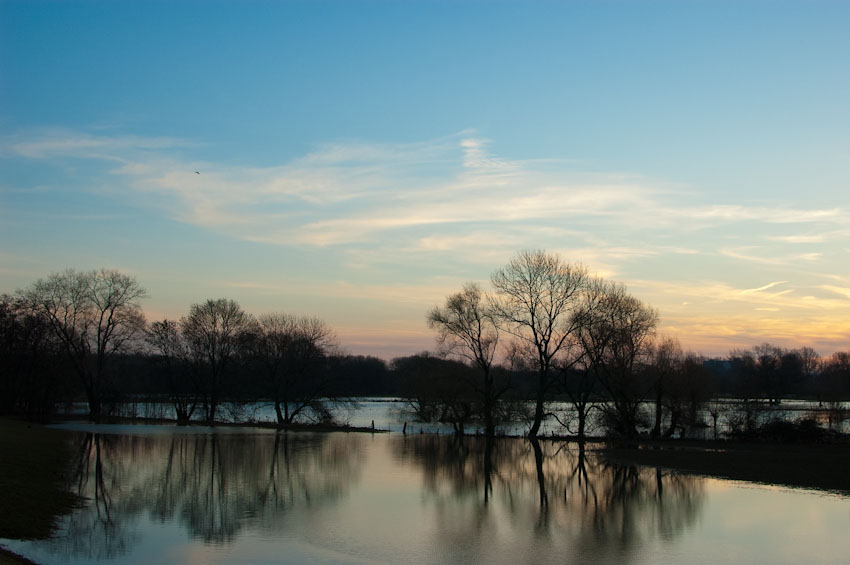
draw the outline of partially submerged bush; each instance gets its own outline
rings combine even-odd
[[[646,430],[650,427],[650,420],[649,415],[645,406],[638,404],[631,405],[632,411],[626,412],[616,409],[612,404],[599,404],[599,422],[607,437],[618,438],[624,438],[635,437]]]
[[[726,418],[730,436],[739,435],[747,436],[757,434],[759,429],[764,425],[762,423],[765,412],[765,406],[757,401],[748,400],[738,403],[735,408],[726,412]]]
[[[836,435],[832,430],[825,429],[814,419],[808,418],[794,422],[778,419],[774,419],[751,431],[730,434],[734,437],[784,443],[814,443],[821,442]]]

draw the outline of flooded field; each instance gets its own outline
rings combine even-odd
[[[840,561],[850,554],[850,497],[816,491],[770,487],[681,474],[659,468],[607,463],[597,452],[566,443],[421,434],[290,433],[248,428],[73,425],[74,458],[70,472],[73,490],[86,498],[87,504],[63,519],[56,536],[48,542],[1,541],[10,549],[39,562],[87,563],[107,560],[120,563],[179,562],[246,563],[299,562],[533,563],[573,561],[614,562],[771,562]]]

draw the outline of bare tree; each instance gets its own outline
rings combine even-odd
[[[845,352],[836,352],[824,361],[821,373],[818,379],[817,391],[821,406],[825,406],[829,428],[846,419],[847,414],[844,403],[850,396],[850,351]]]
[[[566,354],[560,357],[557,364],[560,371],[562,389],[576,414],[577,420],[577,429],[571,429],[569,420],[561,421],[562,425],[575,434],[581,443],[585,440],[590,413],[595,405],[595,400],[599,395],[599,372],[601,368],[597,361],[607,341],[588,339],[588,328],[592,327],[596,319],[601,316],[610,294],[611,284],[603,279],[596,277],[588,280],[581,295],[579,307],[573,312],[573,325],[576,329],[575,337],[566,349]]]
[[[444,307],[435,307],[428,315],[428,325],[437,332],[437,340],[444,352],[465,360],[480,370],[482,377],[481,386],[476,387],[476,396],[481,397],[482,412],[486,434],[491,437],[495,432],[495,421],[494,414],[499,397],[505,391],[496,389],[492,369],[499,338],[499,333],[481,288],[476,283],[467,283],[461,292],[449,296]]]
[[[475,369],[460,361],[433,356],[426,351],[415,355],[392,359],[391,367],[400,385],[399,389],[412,415],[418,420],[424,422],[438,421],[452,425],[456,435],[464,436],[466,424],[473,419],[475,401],[472,383],[478,379]]]
[[[583,266],[566,263],[557,255],[539,251],[521,251],[504,267],[494,272],[490,280],[497,294],[493,307],[495,318],[504,330],[527,344],[534,356],[537,379],[534,420],[529,431],[529,436],[536,436],[546,413],[545,404],[553,379],[553,364],[557,356],[569,347],[570,341],[579,328],[574,314],[580,304],[581,294],[588,281],[587,271]]]
[[[595,305],[590,314],[581,321],[579,336],[582,348],[603,389],[608,393],[611,402],[603,408],[610,429],[618,434],[629,436],[636,435],[639,416],[640,402],[649,390],[639,378],[640,364],[646,360],[658,317],[657,312],[629,294],[621,284],[605,283],[596,287]]]
[[[204,367],[203,390],[206,401],[206,420],[213,422],[215,418],[225,376],[238,355],[243,344],[245,334],[252,329],[254,321],[252,317],[244,311],[238,303],[224,298],[191,305],[188,316],[181,319],[180,326],[195,362]]]
[[[810,387],[812,385],[812,381],[819,371],[821,367],[821,360],[820,356],[812,347],[805,346],[796,351],[800,360],[802,377],[804,378],[805,385]]]
[[[689,429],[707,425],[700,419],[700,414],[713,395],[713,384],[709,373],[705,365],[705,358],[693,352],[687,352],[682,359],[681,369],[678,373],[679,379],[673,383],[673,387],[682,402],[684,417],[679,420],[683,423],[682,434],[686,433]]]
[[[656,401],[661,403],[656,405],[656,427],[652,431],[653,437],[672,437],[678,430],[683,438],[694,427],[706,425],[700,418],[702,409],[710,399],[712,390],[711,380],[705,365],[705,358],[691,352],[683,353],[676,343],[672,348],[666,339],[655,347],[650,360],[649,375],[656,388]],[[667,428],[662,435],[661,422],[658,416],[660,412],[670,416]],[[716,437],[716,421],[719,414],[719,405],[709,406],[709,414],[713,417]],[[659,386],[662,390],[662,395],[657,396]]]
[[[169,395],[179,424],[185,424],[191,419],[198,403],[198,394],[197,367],[193,366],[188,346],[180,330],[179,323],[168,319],[152,323],[147,332],[147,342],[159,356],[168,382]]]
[[[108,363],[115,354],[126,350],[144,332],[144,319],[139,302],[148,295],[146,290],[132,277],[115,270],[104,269],[82,272],[69,269],[39,280],[20,293],[32,308],[46,317],[86,391],[90,417],[97,422],[101,417],[105,392],[109,385]]]
[[[759,400],[766,400],[771,406],[780,404],[782,398],[788,396],[812,377],[818,363],[816,353],[808,347],[801,350],[790,350],[768,343],[764,343],[747,349],[733,349],[728,357],[732,367],[732,374],[737,380],[736,387],[739,396],[748,413],[757,408]]]
[[[252,344],[254,355],[264,372],[266,384],[274,405],[278,423],[288,425],[309,412],[323,420],[331,415],[322,399],[334,393],[330,387],[329,373],[326,366],[328,355],[335,346],[335,338],[332,329],[317,318],[299,317],[283,313],[260,315]]]
[[[758,378],[761,394],[767,397],[769,405],[780,405],[781,397],[787,386],[787,375],[783,368],[786,357],[786,349],[766,343],[752,347],[757,362]]]
[[[567,362],[561,368],[561,386],[569,405],[575,413],[575,428],[569,419],[558,419],[562,426],[566,428],[568,432],[575,435],[579,442],[584,442],[587,436],[591,412],[596,405],[599,392],[598,380],[595,375],[590,364],[585,362],[586,358],[582,357],[573,362]]]
[[[654,425],[651,431],[651,437],[656,438],[660,437],[662,432],[663,408],[663,402],[669,394],[671,386],[671,381],[680,370],[683,360],[683,353],[677,338],[665,337],[651,345],[651,377],[654,382],[655,404]]]

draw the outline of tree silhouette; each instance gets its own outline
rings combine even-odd
[[[109,362],[118,353],[126,351],[144,331],[144,319],[139,302],[148,295],[146,290],[132,277],[113,270],[106,269],[81,272],[70,269],[37,281],[20,293],[34,311],[45,316],[86,392],[90,418],[96,421],[101,418],[104,400],[110,386]]]
[[[225,377],[241,351],[246,333],[252,329],[253,319],[235,301],[224,298],[191,305],[189,314],[181,320],[180,325],[194,360],[203,368],[202,384],[206,402],[206,419],[211,422],[215,420],[217,409],[221,399],[222,388]]]
[[[428,326],[437,331],[437,340],[445,352],[465,360],[481,372],[481,381],[474,388],[481,405],[485,432],[489,437],[495,433],[495,413],[497,403],[505,388],[497,390],[492,370],[499,339],[499,333],[493,319],[491,310],[480,287],[473,283],[467,283],[461,292],[449,296],[444,307],[436,307],[428,314]]]
[[[504,267],[494,272],[491,277],[491,282],[496,291],[493,307],[495,318],[503,329],[522,342],[532,358],[537,375],[534,418],[528,436],[536,436],[546,414],[545,405],[552,382],[554,364],[557,356],[566,350],[579,328],[574,314],[579,306],[581,295],[588,282],[586,270],[583,266],[566,263],[557,255],[539,251],[521,251]]]

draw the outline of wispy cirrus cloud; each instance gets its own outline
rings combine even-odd
[[[846,229],[829,229],[831,230],[776,236],[766,236],[765,240],[783,243],[806,245],[829,243],[833,241],[850,239],[850,230]]]
[[[741,221],[755,221],[780,224],[787,223],[834,222],[846,218],[845,212],[839,208],[809,210],[783,207],[772,207],[758,206],[750,207],[738,205],[711,205],[706,207],[697,209],[688,209],[674,213],[683,213],[694,219],[700,219],[719,220],[736,222]]]
[[[850,288],[834,286],[835,285],[824,285],[820,287],[832,293],[845,297],[846,299],[850,299]]]
[[[748,294],[762,292],[777,286],[785,284],[789,281],[775,281],[756,288],[745,289],[740,291],[741,294]]]
[[[61,157],[107,159],[121,161],[125,152],[150,151],[161,151],[184,147],[196,146],[198,144],[171,137],[155,137],[131,135],[96,135],[88,133],[58,128],[51,128],[33,131],[26,134],[13,134],[0,137],[0,156],[17,156],[35,159],[51,159]]]
[[[533,242],[533,237],[498,237],[504,226],[552,227],[569,226],[586,240],[607,238],[604,232],[615,226],[619,234],[638,231],[646,234],[666,229],[707,230],[732,224],[832,224],[845,218],[841,208],[795,209],[782,204],[775,207],[717,204],[693,205],[693,195],[683,188],[635,175],[572,172],[564,162],[505,159],[489,154],[487,141],[468,133],[430,141],[404,144],[333,143],[282,164],[268,167],[224,166],[205,161],[180,159],[180,149],[194,145],[182,140],[163,137],[111,136],[50,130],[28,139],[20,135],[2,138],[2,152],[32,159],[48,159],[59,156],[80,159],[104,159],[120,163],[110,171],[137,194],[155,197],[176,220],[220,231],[241,239],[280,245],[335,246],[393,238],[409,247],[434,248],[434,243],[452,238],[485,239],[489,235],[513,247]],[[710,249],[740,260],[772,263],[786,260],[745,253],[749,247]],[[795,255],[787,260],[815,261],[817,253]],[[608,239],[612,248],[624,248],[622,236]],[[634,252],[653,253],[652,241]],[[692,253],[708,252],[705,245],[690,247]],[[656,247],[675,247],[658,242]]]
[[[747,246],[736,248],[724,248],[719,250],[720,254],[724,255],[731,258],[754,264],[760,264],[778,266],[791,266],[806,263],[816,262],[821,258],[822,254],[818,252],[804,253],[789,253],[784,250],[779,250],[779,254],[776,249],[765,249],[754,246]]]

